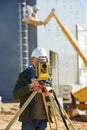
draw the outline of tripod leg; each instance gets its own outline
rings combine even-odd
[[[67,113],[66,113],[64,109],[59,102],[56,96],[55,92],[53,92],[53,94],[55,98],[57,105],[59,105],[61,110],[65,115],[70,124],[72,128],[72,130],[76,130],[76,129],[69,118]],[[69,129],[68,127],[67,129]]]
[[[52,110],[52,115],[53,115],[56,127],[56,130],[58,130],[58,127],[56,118],[54,110],[54,106],[52,98],[49,96],[50,100],[50,102]]]
[[[37,92],[33,92],[26,101],[23,105],[18,111],[9,123],[5,129],[5,130],[9,130],[12,125],[21,114],[24,110],[34,97],[35,96]]]
[[[76,129],[72,123],[68,115],[62,106],[60,104],[61,109],[65,115],[68,121],[69,122],[72,129],[72,130],[76,130]]]
[[[42,96],[45,108],[47,117],[49,124],[50,130],[52,130],[50,119],[48,112],[48,110],[45,97],[43,92],[42,91]]]

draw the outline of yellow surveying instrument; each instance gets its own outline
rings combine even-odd
[[[49,66],[48,62],[47,57],[43,57],[43,60],[38,62],[37,65],[37,79],[40,81],[45,81],[49,79]]]

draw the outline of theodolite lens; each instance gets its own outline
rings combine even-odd
[[[42,66],[44,69],[48,66],[44,63]]]

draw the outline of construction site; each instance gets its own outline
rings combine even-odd
[[[12,2],[11,0],[6,3],[2,2],[2,8],[3,12],[1,14],[2,18],[0,21],[0,25],[2,28],[0,32],[2,37],[0,41],[1,41],[1,71],[0,78],[1,76],[0,87],[1,85],[0,94],[0,130],[21,130],[21,122],[17,121],[19,117],[38,92],[34,91],[28,98],[21,108],[20,107],[19,100],[14,99],[12,93],[14,87],[19,73],[25,70],[31,63],[31,53],[34,48],[38,47],[42,47],[46,49],[48,57],[48,61],[46,61],[46,65],[47,69],[45,73],[41,71],[43,75],[48,77],[41,78],[40,81],[47,80],[50,76],[52,83],[52,89],[48,95],[50,100],[49,102],[52,109],[52,116],[53,122],[50,121],[47,108],[46,103],[43,92],[42,93],[43,101],[45,106],[48,122],[47,124],[48,130],[87,130],[87,10],[80,0],[72,0],[74,1],[66,0],[23,0],[19,0],[16,2]],[[7,17],[3,17],[3,13]],[[4,9],[4,4],[7,5]],[[49,61],[49,68],[48,66]],[[39,81],[39,75],[38,78]]]

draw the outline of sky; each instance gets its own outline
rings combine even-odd
[[[87,9],[87,0],[80,0],[85,6]]]

